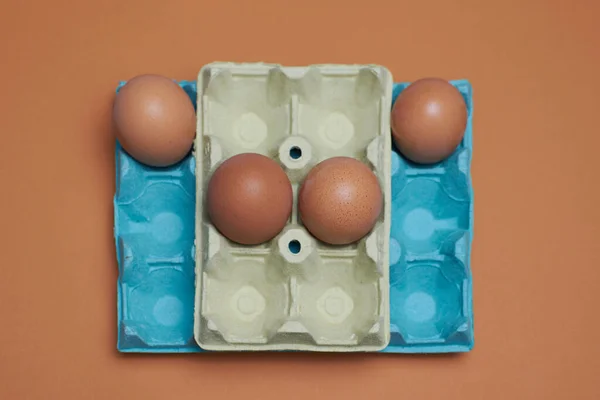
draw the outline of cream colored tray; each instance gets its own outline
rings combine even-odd
[[[209,350],[295,350],[347,352],[352,351],[376,351],[386,347],[390,336],[389,295],[390,171],[391,154],[390,115],[393,76],[384,67],[369,65],[317,65],[305,67],[287,67],[265,64],[212,63],[203,67],[198,76],[197,132],[195,147],[197,187],[196,210],[196,258],[195,339],[202,348]],[[233,243],[222,237],[212,225],[203,208],[207,184],[216,167],[227,158],[243,152],[261,153],[277,160],[287,172],[294,189],[294,207],[289,223],[280,235],[267,244],[256,246],[244,246]],[[359,242],[348,246],[330,246],[316,240],[304,229],[297,213],[297,190],[309,170],[319,162],[334,156],[348,156],[356,158],[371,166],[379,179],[384,195],[384,211],[372,232]]]

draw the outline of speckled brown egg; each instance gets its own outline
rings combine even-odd
[[[345,157],[333,157],[321,162],[310,171],[301,186],[298,197],[298,206],[302,222],[309,232],[318,239],[329,244],[338,245],[350,244],[359,240],[372,230],[382,210],[383,204],[383,196],[377,177],[367,165],[353,158]]]
[[[451,84],[445,80],[437,78],[426,78],[414,82],[401,92],[394,104],[391,115],[391,123],[393,138],[397,147],[404,156],[417,163],[428,164],[440,162],[452,154],[463,138],[467,122],[467,111],[466,104],[460,92]]]
[[[263,155],[252,153],[244,153],[232,157],[223,162],[214,172],[209,182],[207,190],[207,209],[210,220],[220,233],[232,241],[246,245],[257,245],[270,240],[282,231],[289,219],[292,211],[293,193],[290,181],[282,167],[273,160]]]
[[[170,79],[157,75],[140,75],[128,81],[119,91],[114,102],[113,115],[117,138],[122,147],[134,158],[142,163],[156,167],[165,167],[176,163],[185,157],[191,149],[195,135],[196,118],[194,107],[189,97],[179,85]]]

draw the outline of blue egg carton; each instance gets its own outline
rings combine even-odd
[[[438,164],[423,166],[409,162],[394,148],[392,154],[392,219],[390,249],[390,286],[391,340],[384,353],[441,353],[469,351],[473,346],[472,282],[470,268],[470,249],[473,233],[473,193],[470,175],[472,144],[472,91],[468,80],[452,81],[465,98],[469,115],[464,139],[451,157]],[[118,351],[125,352],[171,353],[202,352],[193,338],[194,299],[195,160],[191,154],[176,165],[166,168],[152,168],[136,162],[116,143],[116,191],[114,199],[115,237],[119,269],[118,290]],[[196,105],[196,83],[184,81],[179,83]],[[409,83],[394,84],[393,101]]]

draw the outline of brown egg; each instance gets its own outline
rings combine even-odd
[[[161,167],[172,165],[184,158],[190,150],[195,136],[196,117],[193,105],[185,91],[173,81],[165,77],[156,75],[141,75],[129,80],[119,91],[114,102],[113,115],[117,138],[122,147],[135,159],[150,166]]]
[[[259,154],[249,153],[244,153],[232,157],[223,162],[215,171],[210,180],[207,190],[207,210],[211,221],[221,234],[235,242],[247,245],[256,245],[270,240],[282,231],[289,219],[292,211],[293,195],[291,184],[286,174],[279,164],[267,157]]]
[[[305,179],[300,189],[298,199],[298,206],[302,222],[309,232],[318,239],[329,244],[340,245],[347,244],[357,241],[367,234],[374,226],[382,210],[383,202],[382,192],[377,178],[367,165],[353,158],[345,157],[333,157],[321,162],[312,169]]]
[[[467,125],[467,110],[465,102],[459,91],[447,81],[437,78],[426,78],[414,82],[400,93],[393,106],[391,117],[391,125],[394,142],[402,154],[409,159],[417,163],[429,164],[439,162],[451,155],[462,140]]]

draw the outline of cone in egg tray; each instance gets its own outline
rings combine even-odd
[[[315,166],[306,177],[301,186],[298,197],[298,205],[302,223],[311,234],[323,242],[335,245],[344,245],[358,241],[372,230],[383,208],[383,194],[377,178],[371,169],[365,164],[356,159],[348,157],[334,157],[325,160]]]
[[[242,153],[234,156],[224,161],[214,172],[209,182],[207,190],[207,210],[211,221],[217,230],[231,241],[246,245],[256,245],[269,241],[282,231],[289,219],[292,211],[293,193],[291,184],[287,175],[280,165],[273,160],[263,155],[254,153]]]
[[[466,104],[460,92],[451,84],[447,81],[439,78],[426,78],[414,82],[400,93],[393,106],[391,117],[391,123],[393,139],[398,149],[405,157],[414,162],[422,164],[431,164],[439,162],[450,156],[455,150],[463,138],[467,122],[467,111]]]
[[[195,136],[196,118],[194,107],[190,99],[183,89],[171,79],[157,75],[140,75],[129,80],[119,91],[116,97],[113,108],[113,117],[117,139],[125,151],[138,161],[153,167],[165,167],[176,163],[182,159],[189,153]]]

